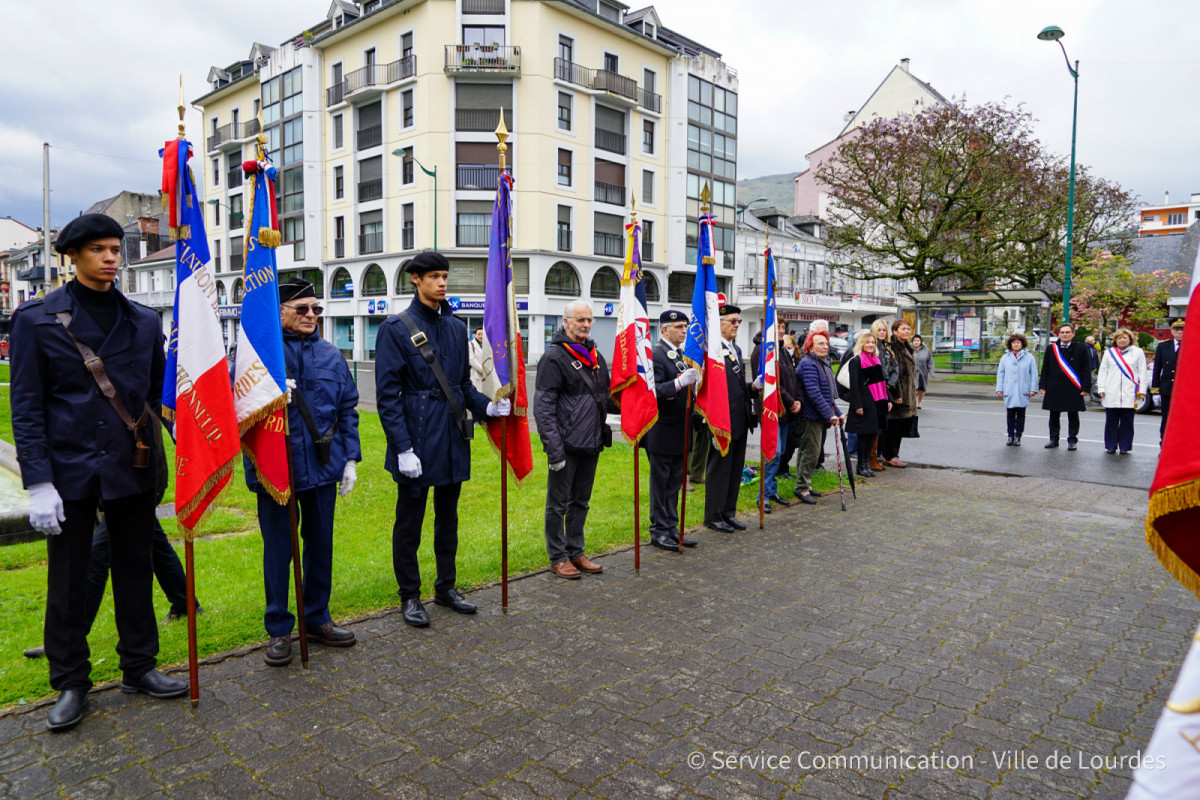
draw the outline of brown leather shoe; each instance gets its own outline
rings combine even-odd
[[[576,557],[571,559],[571,563],[580,571],[592,574],[598,574],[603,572],[603,566],[592,561],[585,556]]]
[[[908,466],[906,462],[901,461],[897,456],[885,462],[889,467],[904,468]]]
[[[561,578],[568,579],[578,579],[582,577],[581,573],[573,565],[570,561],[564,561],[552,565],[551,569],[554,574]]]
[[[331,622],[327,622],[319,627],[309,628],[307,634],[308,639],[319,644],[332,647],[350,647],[356,643],[356,638],[353,632],[347,629],[336,626]]]

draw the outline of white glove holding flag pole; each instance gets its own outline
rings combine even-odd
[[[752,384],[754,391],[760,391],[763,387],[763,383],[761,377],[756,377]]]
[[[286,405],[292,405],[293,390],[297,388],[297,384],[295,380],[288,377],[285,382],[287,388],[286,393]]]
[[[357,480],[356,466],[356,462],[352,460],[348,460],[345,465],[340,484],[339,496],[344,498],[348,496],[352,490]]]
[[[1198,630],[1164,709],[1133,773],[1133,784],[1125,800],[1172,800],[1176,798],[1193,797],[1200,782],[1200,750],[1192,743],[1200,740],[1200,630]]]
[[[675,379],[677,390],[681,390],[686,387],[697,383],[699,378],[699,372],[694,368],[688,368]]]
[[[30,502],[29,519],[32,526],[41,533],[48,535],[54,535],[62,533],[60,523],[65,521],[63,501],[52,482],[43,482],[29,487]]]
[[[506,417],[510,415],[511,411],[511,402],[506,398],[501,398],[500,400],[489,403],[486,410],[487,416],[492,417]]]
[[[397,467],[401,474],[411,479],[419,478],[422,473],[422,466],[420,460],[415,454],[412,448],[397,455]]]

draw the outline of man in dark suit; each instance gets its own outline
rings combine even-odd
[[[1171,326],[1172,338],[1159,343],[1156,348],[1152,376],[1152,387],[1158,388],[1161,402],[1160,446],[1167,422],[1179,352],[1183,336],[1184,320],[1181,318],[1174,321]]]
[[[688,388],[697,382],[699,374],[695,368],[684,368],[682,348],[688,325],[688,315],[678,310],[667,310],[660,315],[660,340],[653,349],[655,390],[658,408],[658,420],[642,440],[651,467],[650,488],[651,544],[659,549],[678,551],[682,533],[679,529],[678,501],[685,467],[683,460],[685,424],[689,411]],[[695,540],[684,538],[684,546],[696,546]]]
[[[1079,426],[1079,412],[1086,410],[1085,401],[1091,391],[1091,365],[1087,344],[1074,341],[1074,327],[1069,323],[1063,323],[1058,329],[1058,342],[1051,344],[1044,357],[1038,386],[1043,396],[1043,409],[1049,411],[1049,440],[1045,448],[1059,448],[1061,413],[1066,412],[1068,416],[1068,450],[1073,451],[1077,449]]]
[[[730,411],[730,444],[724,456],[711,441],[706,471],[705,524],[710,529],[726,533],[744,529],[748,526],[736,519],[736,504],[742,478],[748,434],[755,426],[751,403],[752,389],[747,379],[744,360],[735,340],[741,321],[739,307],[725,303],[719,309],[721,328],[721,348],[724,360]]]
[[[187,693],[188,685],[156,671],[159,640],[152,600],[152,538],[162,453],[160,434],[150,415],[160,413],[165,362],[163,329],[154,311],[130,301],[113,286],[121,260],[123,228],[108,216],[87,213],[64,226],[54,246],[73,260],[76,278],[63,287],[22,305],[14,314],[11,386],[12,426],[24,485],[30,492],[30,524],[47,535],[48,577],[44,639],[51,686],[61,694],[48,716],[48,727],[55,732],[71,728],[82,719],[91,687],[86,589],[97,508],[103,503],[109,528],[109,548],[123,692],[170,698]]]

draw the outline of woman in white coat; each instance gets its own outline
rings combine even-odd
[[[1134,344],[1135,336],[1128,328],[1120,328],[1113,335],[1113,346],[1105,352],[1100,365],[1097,380],[1098,392],[1106,411],[1106,418],[1104,435],[1106,452],[1113,455],[1119,448],[1121,454],[1128,455],[1132,447],[1135,411],[1146,389],[1142,384],[1146,368],[1145,353]]]
[[[1007,412],[1008,446],[1019,446],[1025,423],[1026,409],[1030,399],[1038,393],[1039,373],[1034,357],[1026,351],[1027,341],[1023,334],[1013,333],[1006,341],[1006,353],[1001,357],[998,367],[995,393],[1004,400]]]

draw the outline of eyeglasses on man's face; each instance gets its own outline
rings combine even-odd
[[[311,313],[315,316],[320,316],[323,312],[323,306],[314,304],[291,305],[284,302],[282,305],[294,311],[301,316],[306,316]]]

